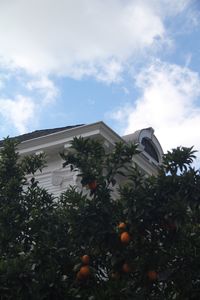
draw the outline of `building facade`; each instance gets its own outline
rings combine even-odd
[[[103,143],[107,151],[111,151],[116,142],[133,142],[138,144],[138,149],[142,152],[134,157],[133,163],[137,164],[140,169],[147,175],[156,175],[160,164],[162,160],[163,151],[159,142],[154,134],[154,130],[151,128],[142,129],[128,135],[121,137],[103,122],[99,122],[87,125],[80,125],[36,131],[16,137],[20,142],[18,149],[20,156],[22,157],[26,155],[33,154],[46,153],[47,167],[44,168],[42,173],[37,173],[37,179],[42,187],[46,188],[50,192],[57,196],[71,185],[78,185],[77,173],[71,172],[69,167],[63,168],[63,161],[60,156],[60,153],[67,150],[71,145],[70,143],[74,137],[79,137],[97,139]]]

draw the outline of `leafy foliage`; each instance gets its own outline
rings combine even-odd
[[[168,151],[167,154],[164,155],[163,160],[163,165],[165,165],[166,171],[172,172],[170,173],[173,174],[177,174],[177,171],[180,170],[180,172],[185,171],[189,168],[195,158],[196,158],[194,154],[197,151],[193,150],[193,147],[188,148],[186,147],[177,147],[176,149],[172,149],[172,152]]]
[[[62,155],[64,166],[71,165],[71,169],[79,172],[83,188],[71,187],[57,199],[39,186],[34,174],[45,165],[44,156],[31,156],[20,160],[16,150],[16,143],[7,138],[1,151],[0,166],[0,291],[1,299],[74,299],[92,300],[137,299],[169,299],[192,300],[199,299],[200,287],[200,173],[191,166],[194,156],[193,148],[178,147],[165,155],[158,176],[145,177],[132,163],[133,156],[138,154],[137,146],[118,143],[108,154],[100,141],[80,138],[75,138],[72,143],[72,147],[68,153]],[[26,173],[33,175],[29,183],[26,179]],[[88,262],[80,258],[87,254]]]
[[[71,170],[80,170],[83,172],[78,175],[82,177],[81,182],[83,186],[89,183],[98,179],[98,182],[104,183],[107,187],[111,183],[114,185],[116,182],[115,176],[118,174],[124,175],[123,170],[127,169],[126,163],[130,163],[133,156],[139,153],[137,149],[137,145],[132,144],[128,145],[118,142],[115,147],[111,153],[106,153],[102,143],[97,140],[78,138],[76,136],[72,142],[72,147],[73,151],[70,152],[66,155],[61,153],[61,157],[65,160],[64,167],[69,164],[71,165]]]
[[[40,157],[26,157],[21,161],[15,149],[16,143],[8,139],[4,140],[4,146],[1,150],[0,169],[0,264],[0,291],[1,299],[63,299],[68,284],[63,279],[64,270],[68,265],[70,260],[66,253],[68,248],[67,229],[67,220],[62,214],[58,213],[58,206],[55,202],[53,196],[43,189],[38,186],[38,183],[33,176],[29,184],[25,177],[25,170],[34,174],[36,171],[36,165],[40,169],[43,163]],[[26,170],[25,166],[29,167]]]

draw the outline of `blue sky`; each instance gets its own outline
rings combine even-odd
[[[133,132],[138,129],[151,126],[155,129],[155,133],[165,151],[178,145],[193,146],[200,151],[200,2],[196,0],[63,0],[7,0],[0,3],[0,139],[8,135],[13,136],[38,129],[51,128],[76,124],[87,124],[102,120],[121,135]]]

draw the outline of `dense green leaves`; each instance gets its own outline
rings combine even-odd
[[[178,171],[183,172],[181,171],[186,171],[190,166],[195,158],[196,158],[194,154],[197,151],[193,150],[193,147],[188,148],[186,147],[177,147],[176,149],[172,149],[172,152],[168,151],[167,154],[164,155],[163,160],[163,166],[165,166],[167,172],[169,172],[172,174],[176,174],[177,172]]]
[[[66,292],[67,282],[62,280],[68,265],[72,268],[70,259],[68,255],[67,220],[64,215],[58,213],[58,207],[52,195],[40,187],[34,177],[28,183],[25,177],[25,172],[34,174],[36,170],[42,168],[43,162],[41,156],[37,157],[30,157],[23,160],[19,160],[19,156],[15,150],[16,144],[7,138],[1,151],[0,168],[0,270],[0,291],[1,299],[63,299]]]
[[[116,180],[116,175],[118,174],[123,175],[123,171],[127,170],[127,164],[130,163],[134,155],[138,154],[137,145],[132,144],[116,143],[115,147],[112,152],[107,153],[102,143],[98,140],[86,139],[80,138],[75,138],[72,142],[71,150],[66,154],[61,154],[61,156],[65,161],[64,166],[70,164],[72,170],[79,170],[80,172],[79,176],[82,178],[81,182],[83,186],[95,180],[98,180],[98,182],[107,186],[111,183],[115,186]]]
[[[45,165],[43,155],[27,157],[22,160],[15,151],[17,144],[9,139],[5,140],[0,157],[0,291],[1,299],[39,299],[84,299],[94,300],[169,299],[192,300],[199,299],[200,284],[200,172],[193,169],[191,165],[195,154],[192,148],[179,147],[166,154],[157,177],[145,177],[132,162],[133,155],[138,154],[137,146],[120,143],[108,152],[100,141],[90,139],[74,138],[70,151],[62,155],[64,166],[71,165],[72,171],[78,171],[81,181],[82,187],[71,187],[57,199],[39,186],[34,174]],[[89,275],[81,277],[79,272],[84,265],[80,258],[86,254],[90,257]],[[124,231],[131,239],[122,243],[121,235]],[[32,180],[26,181],[26,174],[32,175]],[[121,222],[125,223],[120,227]]]

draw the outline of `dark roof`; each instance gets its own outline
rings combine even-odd
[[[84,124],[79,124],[81,125],[76,125],[61,127],[57,128],[47,129],[37,130],[32,132],[17,136],[13,137],[11,137],[11,139],[15,139],[20,142],[21,142],[33,139],[44,136],[61,131],[67,130],[70,129],[81,126]],[[0,141],[0,147],[3,143],[3,140]]]

